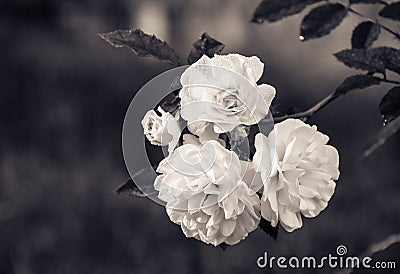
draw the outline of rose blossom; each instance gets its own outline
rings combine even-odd
[[[264,64],[256,57],[246,57],[236,54],[230,54],[228,55],[215,55],[212,59],[204,55],[195,63],[185,70],[181,77],[182,88],[179,94],[181,100],[182,112],[182,116],[189,124],[199,121],[204,123],[198,129],[202,129],[206,128],[207,124],[211,124],[212,128],[215,133],[222,133],[231,131],[236,127],[240,125],[252,125],[257,123],[268,114],[270,104],[275,95],[275,89],[271,86],[266,84],[256,85],[263,72]]]
[[[335,190],[335,181],[339,176],[339,156],[337,151],[333,146],[327,145],[329,137],[317,131],[316,126],[310,126],[298,119],[289,119],[275,125],[276,126],[271,134],[275,134],[276,160],[270,175],[266,172],[260,159],[267,159],[269,151],[269,139],[261,134],[257,135],[255,141],[256,152],[253,158],[253,164],[256,170],[260,172],[264,184],[264,188],[261,203],[261,214],[266,220],[270,221],[272,226],[277,226],[279,221],[283,228],[290,232],[302,226],[301,214],[309,218],[317,216],[327,205]]]
[[[247,185],[242,181],[235,190],[219,203],[200,209],[194,211],[173,209],[167,206],[167,213],[171,221],[181,226],[182,230],[187,237],[193,237],[206,243],[216,246],[225,243],[231,245],[237,244],[243,239],[247,237],[249,233],[255,230],[258,226],[260,218],[260,201],[256,193],[250,194]]]
[[[159,198],[167,203],[166,208],[171,221],[180,225],[183,231],[187,237],[194,237],[210,244],[218,245],[224,242],[228,244],[235,244],[245,237],[258,226],[259,219],[260,201],[254,191],[251,195],[248,186],[242,180],[242,165],[237,155],[232,151],[227,150],[218,141],[210,140],[200,145],[186,144],[179,147],[159,164],[157,172],[162,173],[155,179],[154,188],[159,191]]]
[[[169,152],[171,152],[176,146],[178,144],[181,132],[177,119],[169,113],[164,111],[160,106],[157,110],[161,113],[160,117],[155,110],[149,110],[144,117],[141,122],[143,127],[145,136],[149,140],[151,144],[159,146],[164,146],[169,145]],[[176,116],[179,117],[179,115]]]
[[[237,155],[232,151],[226,149],[218,142],[213,139],[202,144],[196,144],[188,143],[177,148],[167,157],[161,161],[157,168],[157,172],[162,174],[155,179],[154,185],[156,190],[159,191],[159,198],[168,203],[170,207],[193,210],[219,202],[235,189],[242,179],[241,170],[241,163]]]

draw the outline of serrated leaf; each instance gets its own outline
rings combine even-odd
[[[345,6],[339,3],[332,3],[317,7],[310,11],[304,18],[301,24],[300,33],[301,40],[305,41],[311,39],[319,38],[328,34],[340,24],[347,14],[348,10]]]
[[[386,69],[390,70],[399,74],[400,74],[400,50],[398,49],[393,48],[389,47],[377,47],[375,48],[371,48],[367,50],[368,53],[371,57],[371,59],[376,60],[381,60],[383,63]]]
[[[364,153],[364,157],[366,157],[373,153],[375,151],[380,147],[392,136],[397,133],[400,129],[400,117],[399,117],[395,119],[390,123],[382,128],[376,137],[374,142]]]
[[[377,40],[379,36],[380,32],[380,25],[374,23],[369,21],[367,21],[360,23],[353,31],[353,32],[351,40],[352,48],[367,48],[371,46],[375,40]]]
[[[393,71],[400,74],[400,50],[388,47],[375,47],[377,48],[361,49],[351,49],[343,50],[339,52],[334,54],[336,58],[347,66],[353,68],[364,70],[372,73],[379,72],[385,74],[386,69]]]
[[[260,229],[266,233],[266,234],[270,236],[274,239],[277,240],[279,228],[278,225],[275,227],[272,226],[270,222],[261,217],[260,224]]]
[[[384,4],[385,2],[381,0],[350,0],[350,4],[375,4],[379,3]]]
[[[118,30],[111,32],[103,34],[99,34],[100,37],[115,47],[126,47],[130,49],[138,55],[138,56],[143,57],[152,56],[161,60],[168,61],[171,65],[175,66],[179,66],[179,57],[173,48],[164,41],[162,41],[155,36],[146,34],[138,28],[134,30]]]
[[[347,66],[353,68],[367,71],[373,73],[378,72],[385,73],[385,66],[382,60],[378,59],[373,59],[368,53],[367,49],[347,49],[338,52],[333,55],[337,58],[337,60],[341,62]]]
[[[379,15],[383,17],[391,19],[396,21],[400,21],[400,1],[396,2],[394,2],[387,5],[379,12]]]
[[[379,105],[380,112],[384,119],[384,123],[387,124],[391,122],[395,119],[400,116],[400,86],[396,86],[388,91],[388,92],[382,99]]]
[[[380,79],[370,75],[355,75],[353,76],[347,77],[337,88],[335,93],[338,95],[343,95],[352,90],[361,89],[363,89],[373,85],[377,85],[380,84],[381,80]]]
[[[129,178],[126,182],[117,188],[114,192],[115,193],[121,195],[137,197],[146,197],[147,195],[140,190],[133,180],[134,179]]]
[[[199,39],[192,44],[192,48],[189,54],[188,59],[188,64],[192,64],[198,60],[204,55],[207,55],[208,57],[212,57],[216,54],[221,52],[224,49],[225,45],[217,40],[213,38],[206,33],[202,33]]]
[[[273,22],[277,21],[285,17],[299,13],[308,5],[316,3],[323,0],[288,0],[284,1],[280,0],[265,0],[260,2],[255,10],[251,21],[255,23],[263,23],[264,21]]]

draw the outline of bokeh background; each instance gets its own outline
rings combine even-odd
[[[232,52],[259,56],[267,66],[261,81],[273,84],[278,92],[275,102],[292,105],[304,110],[334,90],[345,77],[355,73],[335,60],[331,53],[350,47],[351,30],[362,19],[351,15],[330,35],[324,38],[303,43],[298,40],[299,24],[304,13],[273,24],[256,25],[249,22],[258,0],[239,1],[227,0],[148,0],[144,1],[122,0],[105,1],[75,0],[15,0],[0,2],[0,142],[0,273],[241,273],[281,273],[279,269],[259,270],[255,260],[266,251],[272,256],[314,255],[321,256],[333,253],[338,245],[345,244],[352,255],[363,253],[373,243],[400,231],[399,134],[395,135],[378,151],[365,160],[360,156],[382,125],[377,103],[391,86],[385,85],[354,92],[339,99],[322,110],[309,121],[331,137],[331,143],[338,148],[341,158],[341,177],[337,184],[337,190],[329,206],[318,218],[305,220],[303,229],[290,233],[281,230],[277,242],[260,231],[251,234],[245,241],[224,251],[185,237],[178,226],[170,222],[162,207],[147,199],[121,197],[110,193],[128,177],[121,152],[121,132],[125,112],[136,91],[154,76],[170,68],[168,64],[149,58],[139,58],[127,49],[114,49],[95,35],[117,29],[140,28],[169,42],[185,60],[192,42],[204,31],[226,44],[225,53]],[[378,255],[385,260],[399,261],[399,247],[395,245]],[[399,46],[388,34],[382,33],[379,44]],[[358,10],[374,16],[376,12],[373,7],[356,6]],[[400,25],[391,25],[398,30]]]

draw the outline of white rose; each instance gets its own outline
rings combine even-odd
[[[159,146],[164,146],[169,145],[169,152],[171,153],[178,143],[181,134],[181,130],[177,120],[179,113],[176,118],[169,113],[164,111],[160,106],[157,110],[160,112],[161,116],[159,116],[155,110],[149,110],[145,115],[141,122],[143,127],[145,136],[149,140],[151,144]]]
[[[161,161],[156,171],[161,174],[155,179],[154,186],[159,193],[159,198],[165,202],[167,202],[169,207],[174,207],[180,209],[196,210],[220,202],[238,186],[242,179],[241,163],[237,155],[232,151],[226,149],[217,141],[212,140],[199,144],[185,144],[177,148],[167,157]]]
[[[329,137],[317,131],[316,126],[310,126],[298,119],[289,119],[275,125],[276,126],[271,134],[275,134],[276,158],[275,164],[271,173],[265,172],[261,160],[268,158],[270,144],[267,137],[261,134],[257,134],[255,142],[256,152],[253,159],[253,164],[256,170],[260,172],[264,184],[264,188],[261,203],[261,215],[274,226],[280,223],[284,229],[290,232],[302,226],[301,214],[309,218],[315,217],[327,207],[328,203],[334,192],[336,185],[334,181],[339,178],[339,156],[337,151],[334,147],[327,144]]]
[[[233,192],[220,202],[211,206],[193,211],[172,209],[167,206],[167,213],[171,221],[181,226],[181,228],[186,237],[193,237],[206,243],[216,246],[225,243],[229,245],[233,245],[238,243],[245,238],[251,232],[255,230],[258,226],[260,218],[260,200],[256,194],[250,194],[247,185],[242,181],[237,188]]]
[[[269,110],[270,105],[275,95],[275,88],[267,84],[257,85],[257,82],[260,78],[263,72],[264,64],[256,57],[246,57],[236,54],[230,54],[224,56],[216,55],[212,58],[205,56],[192,65],[182,74],[181,79],[182,88],[180,92],[182,117],[190,124],[197,121],[200,121],[211,124],[215,133],[222,133],[231,131],[237,126],[242,125],[252,125],[257,123],[267,115]]]
[[[257,227],[260,217],[260,201],[255,192],[251,193],[247,185],[242,179],[242,164],[237,155],[233,152],[226,149],[217,141],[211,140],[198,145],[186,144],[179,147],[159,164],[157,172],[161,173],[154,182],[155,189],[159,191],[159,198],[167,203],[166,208],[171,221],[180,225],[183,231],[187,237],[194,237],[210,244],[218,245],[224,242],[231,245],[238,243]]]

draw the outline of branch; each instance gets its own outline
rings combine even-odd
[[[368,250],[363,253],[360,257],[371,257],[375,254],[379,252],[383,251],[387,249],[394,244],[399,243],[400,243],[400,234],[394,234],[387,237],[387,238],[380,242],[372,244],[368,249]],[[338,274],[348,274],[352,273],[354,269],[350,268],[348,269],[347,269],[336,272]]]
[[[365,256],[372,256],[377,253],[383,251],[387,249],[392,245],[398,243],[400,243],[400,234],[394,234],[387,237],[387,238],[380,242],[372,244],[369,248],[368,251],[361,255]]]
[[[339,93],[339,94],[335,91],[310,108],[308,110],[288,115],[278,116],[280,117],[274,117],[274,122],[276,123],[281,122],[289,118],[300,119],[304,121],[308,120],[310,117],[336,99],[347,93]],[[400,85],[400,81],[399,81],[388,79],[378,77],[374,77],[382,82],[383,82]]]
[[[393,84],[400,85],[400,81],[393,80],[387,79],[376,77],[375,78],[380,80],[380,81]]]
[[[312,107],[305,111],[296,113],[294,114],[277,117],[274,118],[274,122],[277,123],[290,118],[300,119],[304,121],[308,119],[314,114],[333,101],[342,95],[343,94],[338,94],[335,92],[329,95]]]
[[[363,154],[364,157],[367,157],[376,150],[384,144],[389,138],[400,130],[400,117],[398,117],[387,125],[383,127],[375,138],[374,142]]]

